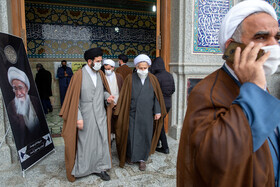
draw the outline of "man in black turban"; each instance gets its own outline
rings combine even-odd
[[[96,57],[103,56],[103,52],[101,48],[99,47],[95,48],[88,49],[87,52],[86,50],[84,54],[84,58],[87,62],[89,59],[94,59]]]
[[[65,160],[67,176],[68,180],[72,182],[75,180],[75,177],[82,177],[90,174],[94,174],[98,176],[103,180],[107,181],[111,179],[106,170],[111,169],[110,138],[110,121],[112,112],[111,110],[114,104],[114,96],[111,95],[109,86],[103,72],[100,70],[102,58],[102,50],[99,48],[93,48],[88,50],[84,53],[84,57],[88,64],[75,73],[72,79],[63,104],[60,114],[64,120],[63,129],[63,136],[65,144]]]

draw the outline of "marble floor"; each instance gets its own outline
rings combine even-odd
[[[0,186],[14,186],[18,187],[25,186],[47,186],[51,187],[62,186],[103,186],[122,187],[131,186],[168,187],[176,186],[176,165],[178,146],[178,141],[168,137],[168,141],[170,149],[170,154],[164,154],[156,152],[156,153],[150,156],[147,162],[147,167],[146,171],[139,171],[138,164],[130,165],[126,164],[124,168],[120,168],[118,165],[118,158],[115,143],[113,141],[112,150],[112,162],[113,166],[108,173],[111,177],[111,181],[103,181],[98,177],[94,175],[90,175],[82,178],[78,178],[75,182],[71,183],[67,181],[64,160],[64,144],[63,140],[59,135],[62,128],[62,119],[58,116],[59,110],[55,109],[53,112],[46,115],[47,121],[51,132],[52,132],[55,148],[55,152],[51,154],[28,170],[25,172],[25,178],[22,177],[22,173],[18,162],[14,163],[8,168],[4,168],[0,169]]]
[[[49,129],[53,137],[60,137],[60,136],[62,129],[63,123],[63,119],[60,117],[59,116],[60,108],[54,108],[52,112],[45,115],[46,117],[47,122],[49,127]]]

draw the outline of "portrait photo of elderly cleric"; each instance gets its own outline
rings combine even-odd
[[[44,135],[44,131],[45,130],[41,129],[40,122],[41,117],[43,117],[40,111],[41,107],[40,101],[37,97],[29,95],[30,86],[30,82],[27,76],[24,72],[19,69],[15,67],[10,67],[7,74],[9,83],[11,85],[14,95],[14,99],[8,104],[7,109],[12,130],[14,134],[14,138],[18,149],[23,147],[31,143],[39,138]]]

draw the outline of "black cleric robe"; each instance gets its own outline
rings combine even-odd
[[[146,161],[148,158],[151,146],[153,133],[153,125],[154,115],[161,112],[159,103],[155,95],[154,90],[148,77],[145,80],[143,86],[141,80],[135,72],[132,76],[132,90],[130,107],[129,120],[129,125],[127,147],[127,157],[131,159],[132,162],[136,162],[140,160]]]
[[[116,142],[119,159],[119,166],[124,168],[127,153],[127,149],[128,135],[130,120],[130,110],[132,99],[132,74],[129,74],[125,80],[122,88],[120,94],[118,102],[116,109],[113,114],[117,116],[116,133]],[[166,114],[166,110],[162,93],[157,79],[153,74],[149,73],[147,78],[150,82],[149,86],[153,89],[155,96],[159,102],[160,106],[161,116],[159,120],[154,120],[152,126],[153,124],[153,133],[150,150],[149,149],[149,154],[154,154],[158,141],[162,127],[163,122],[163,118]],[[148,103],[142,102],[143,105],[146,105]],[[138,112],[135,113],[137,119]],[[144,141],[141,145],[145,145]],[[135,72],[135,75],[138,76]]]

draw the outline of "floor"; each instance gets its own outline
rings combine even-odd
[[[18,162],[11,165],[11,168],[0,168],[0,187],[3,186],[48,186],[52,187],[59,186],[110,186],[121,186],[119,187],[128,186],[156,186],[165,187],[176,186],[176,165],[178,145],[178,141],[168,137],[168,141],[170,149],[170,154],[163,154],[157,152],[149,157],[146,171],[139,171],[138,164],[130,165],[126,164],[124,168],[120,168],[118,165],[118,158],[115,143],[113,141],[112,150],[112,160],[113,166],[108,173],[111,177],[111,181],[102,181],[99,177],[92,175],[77,179],[75,182],[71,183],[67,181],[64,160],[64,145],[63,138],[60,137],[60,133],[62,128],[62,120],[58,115],[60,109],[56,109],[51,113],[47,114],[46,117],[51,133],[52,132],[55,149],[56,151],[47,156],[47,157],[25,172],[25,178],[23,178],[20,166]]]

